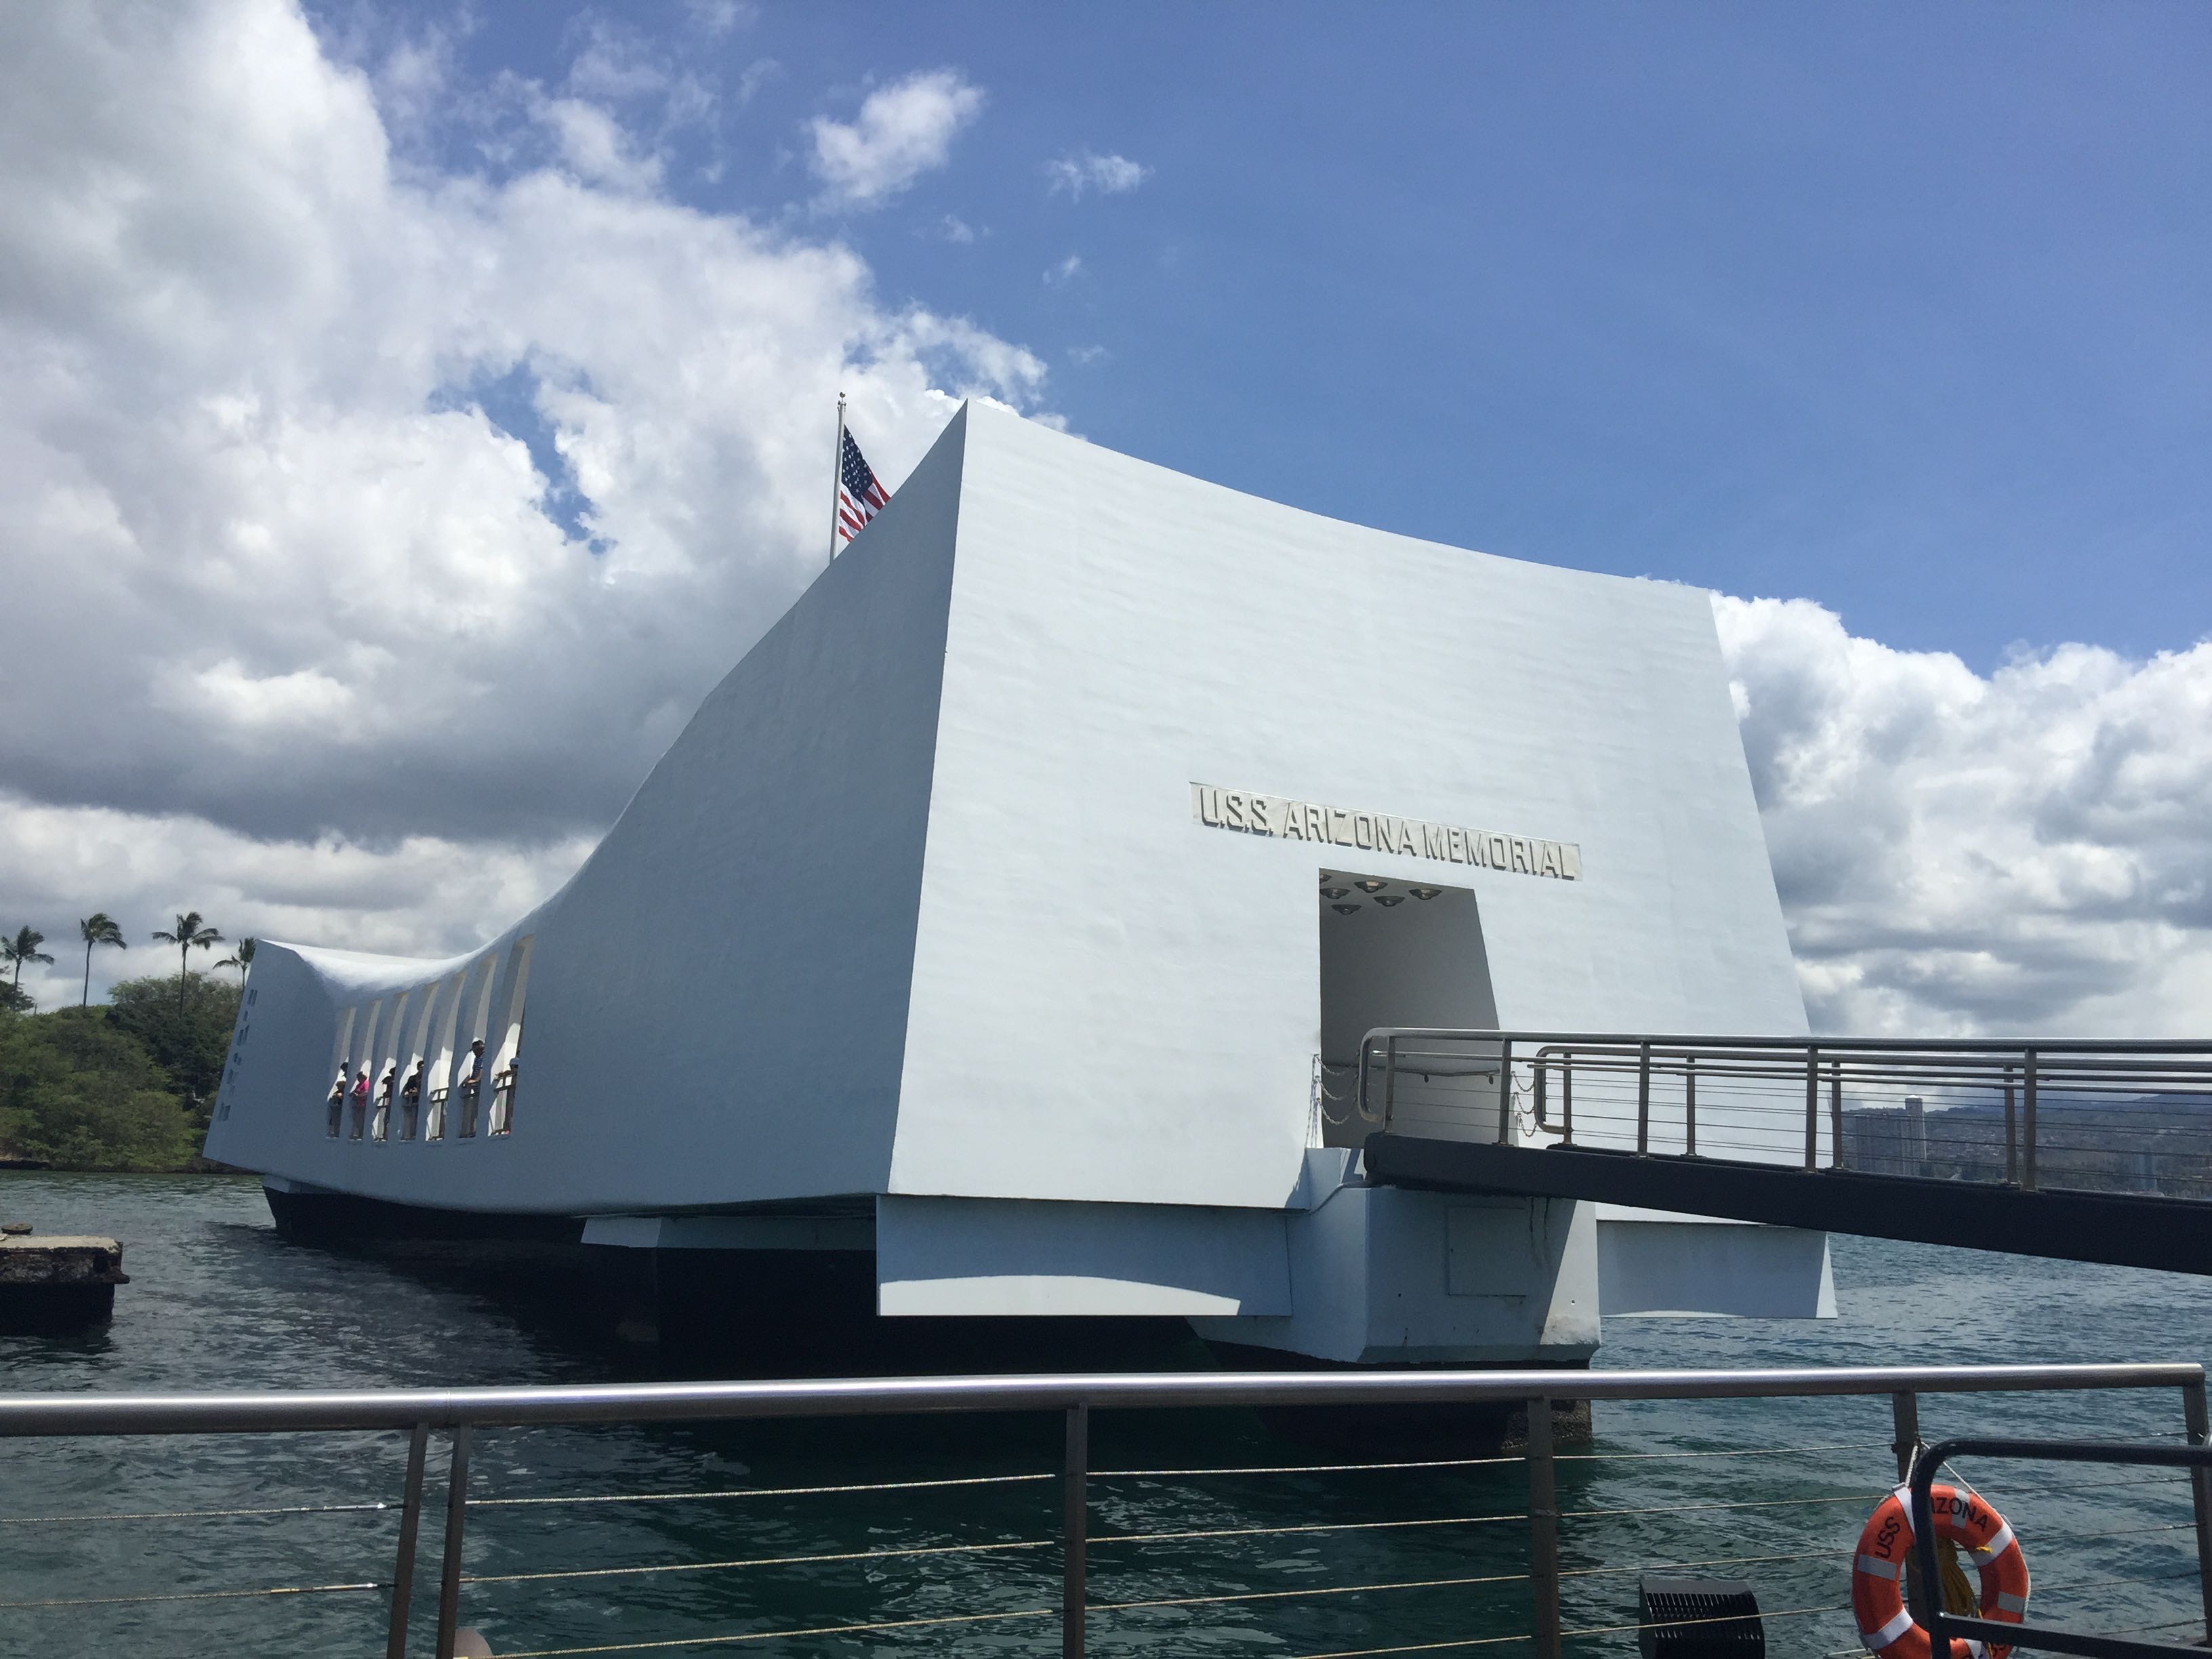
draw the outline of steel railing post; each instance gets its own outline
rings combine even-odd
[[[435,1652],[436,1659],[453,1659],[465,1517],[471,1433],[470,1425],[462,1421],[453,1429],[441,1565]]]
[[[2003,1071],[2004,1081],[2002,1092],[2005,1145],[2004,1182],[2008,1184],[2017,1184],[2019,1180],[2019,1151],[2015,1110],[2015,1096],[2012,1067],[2008,1065]]]
[[[1899,1485],[1905,1483],[1922,1444],[1918,1421],[1917,1393],[1898,1392],[1892,1395],[1893,1437],[1893,1443]],[[1909,1608],[1917,1622],[1925,1627],[1928,1612],[1922,1604],[1917,1575],[1907,1575],[1905,1588]]]
[[[1539,1129],[1548,1131],[1553,1127],[1547,1120],[1547,1080],[1550,1061],[1540,1050],[1533,1067],[1533,1084],[1536,1123]]]
[[[1898,1392],[1892,1395],[1893,1437],[1893,1446],[1900,1485],[1910,1475],[1912,1462],[1921,1444],[1917,1413],[1917,1393]]]
[[[1806,1115],[1804,1168],[1809,1171],[1817,1170],[1819,1055],[1817,1044],[1808,1048],[1806,1079]]]
[[[1512,1122],[1511,1096],[1512,1045],[1510,1039],[1501,1040],[1499,1073],[1499,1123],[1496,1143],[1502,1146],[1510,1144]]]
[[[1387,1133],[1391,1127],[1395,1102],[1395,1052],[1396,1037],[1395,1034],[1385,1039],[1384,1057],[1384,1094],[1382,1116],[1382,1128]]]
[[[2204,1615],[2207,1639],[2212,1641],[2212,1471],[2201,1467],[2191,1468],[2190,1472],[2200,1582],[2200,1597]],[[2208,1415],[2206,1382],[2202,1377],[2182,1386],[2185,1430],[2189,1443],[2203,1446],[2212,1436],[2212,1415]]]
[[[1841,1088],[1841,1060],[1832,1060],[1830,1071],[1831,1168],[1837,1169],[1844,1168],[1844,1119]]]
[[[429,1425],[420,1421],[411,1430],[404,1489],[402,1513],[392,1584],[386,1648],[387,1659],[404,1659],[408,1639],[408,1623],[412,1595]]]
[[[1530,1531],[1530,1573],[1534,1650],[1539,1659],[1559,1659],[1562,1641],[1557,1527],[1558,1522],[1551,1400],[1536,1397],[1527,1401],[1526,1459],[1528,1474]]]
[[[2024,1051],[2023,1088],[2021,1117],[2024,1142],[2021,1186],[2023,1190],[2036,1191],[2038,1183],[2036,1050],[2030,1048]]]
[[[1640,1155],[1648,1153],[1650,1135],[1650,1106],[1651,1066],[1651,1045],[1648,1041],[1639,1044],[1637,1152]]]
[[[1066,1409],[1063,1486],[1062,1659],[1082,1659],[1085,1648],[1086,1558],[1087,1553],[1087,1404],[1079,1403]]]
[[[1696,1089],[1695,1055],[1691,1055],[1685,1058],[1686,1156],[1694,1156],[1696,1152]]]
[[[1564,1143],[1571,1144],[1572,1132],[1572,1095],[1571,1091],[1572,1064],[1571,1054],[1570,1050],[1562,1054],[1561,1085],[1562,1137]]]

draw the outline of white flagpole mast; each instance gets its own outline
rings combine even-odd
[[[831,531],[830,544],[830,556],[833,561],[836,555],[840,514],[840,494],[842,488],[842,466],[845,426],[846,396],[840,391],[837,404],[837,429],[833,459]]]

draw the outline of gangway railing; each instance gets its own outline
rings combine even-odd
[[[2205,1370],[2196,1364],[1674,1370],[1577,1370],[1121,1374],[187,1395],[26,1394],[0,1396],[0,1437],[394,1431],[409,1437],[397,1553],[390,1581],[299,1587],[340,1593],[389,1589],[386,1659],[404,1659],[433,1434],[448,1435],[434,1649],[439,1659],[453,1655],[465,1584],[694,1570],[686,1566],[465,1577],[462,1566],[471,1508],[510,1502],[607,1504],[750,1496],[746,1491],[480,1500],[469,1492],[472,1437],[490,1427],[875,1417],[940,1413],[1054,1413],[1063,1420],[1058,1607],[904,1619],[540,1650],[599,1654],[1057,1617],[1062,1659],[1081,1659],[1091,1618],[1127,1610],[1266,1601],[1283,1597],[1525,1583],[1528,1596],[1526,1634],[1422,1644],[1452,1649],[1524,1644],[1542,1659],[1558,1659],[1566,1642],[1636,1631],[1638,1625],[1563,1626],[1561,1582],[1637,1570],[1635,1565],[1561,1566],[1559,1522],[1614,1512],[1561,1508],[1554,1443],[1554,1403],[1870,1396],[1887,1403],[1896,1480],[1905,1480],[1921,1445],[1919,1405],[1925,1395],[2174,1389],[2181,1395],[2183,1437],[2191,1448],[2209,1444]],[[1146,1475],[1267,1474],[1303,1470],[1095,1470],[1089,1449],[1092,1414],[1115,1410],[1346,1407],[1521,1407],[1526,1413],[1526,1445],[1497,1457],[1454,1460],[1450,1467],[1518,1462],[1525,1466],[1526,1510],[1372,1523],[1414,1527],[1526,1522],[1528,1541],[1527,1573],[1469,1573],[1431,1581],[1095,1602],[1086,1589],[1092,1547],[1240,1536],[1233,1528],[1092,1537],[1092,1482]],[[2212,1455],[2190,1459],[2189,1482],[2203,1625],[2212,1627]],[[725,1567],[947,1553],[927,1548],[696,1564]],[[1735,1457],[1790,1448],[1747,1448],[1671,1455]],[[94,1601],[197,1600],[195,1595],[90,1598]],[[1847,1574],[1848,1553],[1814,1551]],[[1326,1534],[1339,1529],[1326,1520],[1289,1530]],[[1826,1606],[1777,1611],[1771,1616],[1838,1611]],[[1052,1540],[980,1547],[1032,1550]],[[2122,1499],[2130,1516],[2141,1515],[2139,1492]],[[57,1522],[145,1517],[52,1516]],[[1045,1476],[987,1476],[974,1484]],[[1772,1504],[1723,1506],[1767,1511]],[[1360,1652],[1403,1652],[1386,1644]]]
[[[1726,1036],[1383,1028],[1368,1033],[1359,1055],[1356,1104],[1360,1129],[1511,1145],[1553,1144],[1999,1184],[2032,1192],[2045,1187],[2212,1199],[2212,1042]]]

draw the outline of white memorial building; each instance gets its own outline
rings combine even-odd
[[[391,958],[262,942],[206,1152],[259,1172],[286,1224],[564,1229],[591,1247],[800,1274],[825,1262],[872,1293],[877,1318],[1182,1318],[1211,1341],[1320,1361],[1581,1364],[1598,1345],[1601,1310],[1820,1314],[1831,1302],[1824,1238],[1785,1230],[1370,1186],[1323,1073],[1379,1025],[1796,1035],[1806,1023],[1706,594],[1697,589],[1510,561],[1338,522],[1231,492],[975,404],[963,410],[890,502],[720,683],[567,886],[476,952],[447,960]],[[367,1109],[330,1100],[340,1068],[369,1074]]]

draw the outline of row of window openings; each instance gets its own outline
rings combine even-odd
[[[444,981],[401,992],[385,1023],[383,999],[342,1011],[334,1042],[335,1079],[327,1098],[327,1137],[382,1142],[391,1139],[396,1115],[399,1140],[463,1139],[511,1133],[532,938],[526,937],[514,943],[502,959],[487,957]],[[489,1035],[495,991],[504,1006],[499,1048],[490,1050]],[[387,1044],[408,1029],[410,1006],[417,1011],[406,1048],[378,1051],[380,1030]],[[459,1041],[463,1009],[471,1011],[467,1042]],[[363,1050],[379,1057],[372,1066],[357,1066],[355,1055]],[[429,1060],[429,1038],[437,1035],[435,1062]]]
[[[479,1108],[483,1090],[482,1079],[465,1079],[454,1088],[441,1087],[428,1091],[427,1129],[422,1120],[423,1100],[418,1072],[398,1087],[399,1141],[446,1139],[450,1117],[456,1139],[473,1139],[479,1133]],[[327,1130],[330,1139],[342,1138],[349,1115],[351,1140],[381,1142],[391,1139],[395,1077],[389,1073],[376,1093],[373,1115],[368,1097],[356,1086],[343,1091],[335,1085],[330,1097]],[[485,1131],[493,1137],[511,1133],[518,1065],[512,1060],[491,1079],[491,1103]]]

